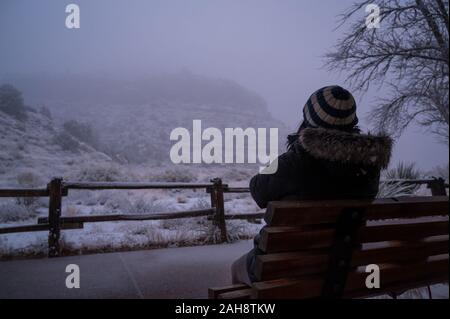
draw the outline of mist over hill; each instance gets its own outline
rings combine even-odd
[[[287,132],[285,125],[272,117],[263,98],[233,81],[204,77],[185,71],[180,73],[164,74],[120,80],[115,78],[74,75],[66,76],[39,76],[15,77],[7,80],[24,93],[27,104],[39,107],[44,106],[50,110],[56,124],[61,126],[68,121],[76,121],[90,126],[96,139],[95,148],[107,154],[116,161],[124,163],[165,163],[169,161],[169,151],[174,142],[170,142],[170,132],[177,127],[184,127],[191,130],[193,119],[201,120],[203,128],[214,127],[221,129],[228,127],[278,128],[281,144]]]
[[[150,76],[139,76],[121,79],[104,76],[80,75],[52,75],[12,76],[9,80],[23,91],[26,99],[32,102],[41,101],[71,101],[79,103],[122,104],[136,105],[148,103],[152,101],[164,100],[177,101],[195,104],[209,104],[217,106],[240,109],[266,111],[267,107],[266,102],[256,93],[249,90],[233,81],[224,79],[207,77],[194,74],[188,71],[183,71],[176,73],[160,73]]]

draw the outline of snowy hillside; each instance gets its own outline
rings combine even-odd
[[[202,77],[187,73],[157,75],[141,79],[114,81],[103,78],[91,78],[71,76],[59,79],[55,78],[43,78],[38,81],[28,78],[22,78],[11,81],[18,87],[23,90],[26,100],[33,105],[44,105],[50,109],[55,119],[60,123],[70,120],[75,120],[90,124],[101,143],[100,149],[121,163],[166,163],[169,159],[169,150],[173,143],[168,139],[173,128],[184,127],[191,130],[193,120],[198,119],[202,121],[203,128],[216,127],[222,130],[226,127],[279,128],[280,147],[288,131],[284,124],[274,119],[267,109],[266,103],[260,96],[231,81]]]
[[[5,186],[37,186],[45,185],[51,176],[62,176],[75,166],[87,163],[99,163],[112,162],[110,157],[79,141],[75,137],[66,135],[55,124],[53,120],[46,115],[31,108],[27,112],[27,119],[22,121],[0,111],[0,185]],[[27,176],[35,176],[29,178],[31,185],[20,185],[28,183],[23,179]],[[25,177],[20,181],[21,176]]]

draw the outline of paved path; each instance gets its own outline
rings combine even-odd
[[[0,298],[207,298],[207,287],[230,284],[230,267],[232,262],[246,252],[251,249],[252,241],[242,241],[237,243],[231,244],[126,252],[64,257],[51,259],[41,259],[6,261],[0,262]],[[65,285],[66,276],[65,269],[68,264],[77,264],[80,268],[80,289],[68,289]]]

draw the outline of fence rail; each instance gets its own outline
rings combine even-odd
[[[0,197],[48,197],[49,193],[48,189],[0,189]]]
[[[136,189],[134,190],[143,189],[200,189],[212,187],[215,185],[212,183],[147,183],[125,182],[69,182],[63,182],[63,187],[68,189],[72,189],[99,190],[108,190],[115,189],[121,190],[129,189],[127,190]]]
[[[209,216],[214,214],[215,210],[211,208],[212,209],[197,210],[159,214],[122,214],[100,215],[83,216],[65,217],[60,217],[61,224],[68,223],[102,222],[109,221],[133,221],[156,220],[173,219],[194,217]],[[42,217],[38,219],[38,224],[48,224],[49,220],[48,217]]]
[[[246,187],[230,187],[219,178],[212,179],[210,183],[139,183],[117,182],[79,182],[65,181],[61,178],[53,178],[45,189],[0,189],[0,197],[49,197],[49,210],[48,217],[38,218],[37,224],[16,226],[0,228],[0,234],[39,231],[49,231],[48,240],[48,257],[56,257],[60,255],[60,238],[61,230],[70,229],[80,229],[84,227],[84,223],[120,221],[132,221],[159,220],[198,217],[206,216],[219,230],[221,243],[228,240],[226,224],[226,220],[238,219],[243,220],[262,219],[265,213],[233,214],[225,214],[224,203],[224,193],[247,193],[251,190]],[[119,214],[64,217],[61,211],[63,197],[68,196],[70,190],[132,190],[155,189],[205,189],[210,196],[211,208],[199,210],[184,211],[150,214]],[[432,179],[402,180],[389,180],[383,182],[425,185],[430,189],[433,196],[448,195],[446,190],[449,186],[441,177]]]

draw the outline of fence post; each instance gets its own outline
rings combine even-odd
[[[220,242],[227,242],[227,232],[225,218],[224,203],[223,186],[221,178],[215,178],[210,181],[214,184],[211,193],[211,201],[213,208],[215,208],[214,224],[219,228],[220,232]]]
[[[48,185],[49,195],[49,213],[48,218],[49,226],[48,249],[48,257],[58,257],[60,253],[59,238],[60,240],[60,218],[61,214],[62,192],[62,178],[53,178]]]
[[[432,196],[447,196],[447,194],[445,184],[445,180],[442,178],[434,178],[433,180],[428,183],[428,188],[432,189],[431,190]]]
[[[207,192],[211,193],[210,194],[211,203],[211,207],[215,209],[216,207],[216,193],[215,188],[213,185],[212,187],[208,187],[207,190]],[[213,181],[212,179],[211,182]]]

